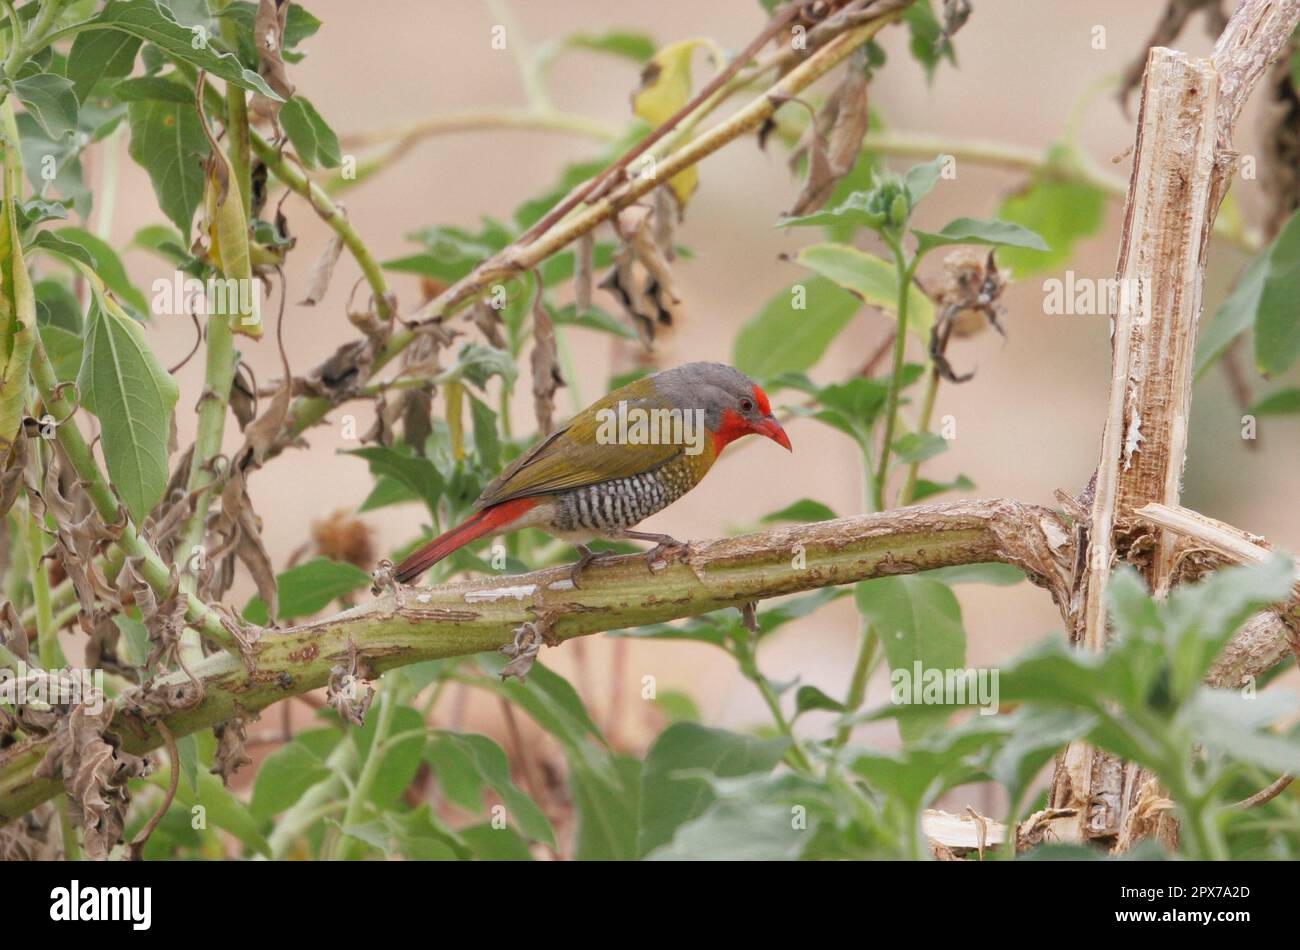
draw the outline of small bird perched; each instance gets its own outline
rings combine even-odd
[[[686,547],[670,536],[629,530],[641,521],[668,506],[698,484],[727,444],[749,433],[762,434],[791,451],[789,438],[772,414],[767,394],[743,373],[723,364],[696,362],[648,376],[611,392],[516,459],[475,501],[476,515],[411,553],[392,572],[397,582],[408,583],[462,546],[491,533],[536,527],[575,543],[581,555],[573,570],[573,580],[597,555],[585,543],[596,538],[656,541],[646,556],[648,565],[664,550]]]

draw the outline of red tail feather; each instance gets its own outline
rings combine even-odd
[[[406,583],[420,576],[429,568],[463,546],[508,524],[536,506],[540,502],[535,498],[520,498],[484,509],[462,524],[437,537],[406,557],[393,571],[393,576],[398,582]]]

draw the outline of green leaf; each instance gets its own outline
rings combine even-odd
[[[369,574],[354,565],[318,557],[279,574],[276,579],[279,605],[278,619],[282,620],[309,616],[319,612],[338,598],[369,585],[371,579]],[[246,621],[264,626],[269,621],[266,605],[259,596],[254,596],[241,612]]]
[[[1273,772],[1291,775],[1300,770],[1300,742],[1268,731],[1271,725],[1294,718],[1300,703],[1294,695],[1272,690],[1248,698],[1235,691],[1217,690],[1201,687],[1197,691],[1187,710],[1187,721],[1197,738],[1198,743],[1235,761],[1249,763]]]
[[[115,614],[112,619],[122,635],[124,644],[123,658],[132,665],[144,668],[150,652],[148,629],[143,622],[126,614]]]
[[[198,792],[194,793],[183,784],[178,785],[176,800],[191,811],[194,805],[203,805],[208,823],[228,832],[256,853],[270,858],[270,848],[260,831],[258,823],[245,805],[223,786],[221,781],[208,772],[200,771],[197,776]]]
[[[97,29],[107,27],[135,36],[156,46],[171,58],[185,62],[249,91],[258,92],[277,102],[280,98],[257,73],[242,66],[235,54],[219,52],[211,46],[207,29],[202,26],[186,27],[178,23],[173,13],[157,0],[111,0],[92,21]]]
[[[336,135],[309,100],[300,94],[294,94],[281,108],[279,120],[299,157],[310,170],[318,167],[333,168],[341,163],[341,149]]]
[[[1300,388],[1289,388],[1271,394],[1257,403],[1250,411],[1253,415],[1282,415],[1300,413]]]
[[[486,861],[529,861],[534,860],[525,839],[508,826],[502,827],[486,823],[459,829],[458,834],[478,859]]]
[[[951,42],[942,40],[942,26],[936,17],[929,0],[920,0],[909,5],[900,16],[906,24],[910,35],[909,51],[922,67],[928,80],[932,80],[934,72],[941,60],[945,58],[951,63],[956,63]]]
[[[784,804],[739,802],[725,799],[712,804],[704,813],[683,825],[673,839],[647,856],[649,860],[686,861],[787,861],[797,859],[812,839],[809,832],[796,827],[792,819],[792,807]]]
[[[421,501],[421,495],[398,480],[385,476],[380,476],[376,478],[374,487],[358,509],[362,513],[374,510],[391,505],[411,501]]]
[[[254,818],[265,820],[281,813],[294,805],[307,790],[332,774],[324,759],[299,736],[270,754],[258,768],[250,808]],[[335,730],[320,730],[333,733]]]
[[[1049,250],[1048,246],[1038,234],[1016,223],[999,220],[984,220],[962,217],[954,220],[937,232],[912,231],[918,242],[918,254],[923,254],[939,246],[972,244],[1001,247],[1016,247],[1042,251]]]
[[[927,577],[913,575],[877,578],[856,584],[855,597],[860,613],[876,630],[892,673],[906,675],[909,682],[916,675],[917,663],[922,671],[963,669],[965,665],[966,641],[959,604],[948,585]],[[905,738],[915,738],[931,724],[927,718],[912,716],[899,721]],[[949,710],[941,709],[935,714],[944,717]]]
[[[1047,762],[1059,750],[1073,740],[1086,736],[1099,720],[1095,714],[1069,709],[1047,709],[1036,707],[1027,707],[1010,714],[1010,735],[994,757],[991,770],[994,778],[1007,787],[1011,802],[1016,805]]]
[[[202,159],[210,149],[196,109],[192,103],[151,100],[130,103],[128,109],[130,136],[129,154],[149,174],[160,209],[184,235],[189,235],[194,213],[203,198],[204,178]]]
[[[76,35],[68,55],[65,70],[66,77],[73,85],[77,101],[83,104],[98,81],[121,79],[130,74],[142,42],[138,37],[113,30],[86,30]]]
[[[1198,335],[1196,347],[1196,372],[1198,376],[1217,360],[1236,338],[1254,326],[1264,283],[1269,267],[1269,249],[1267,248],[1250,261],[1239,277],[1228,297],[1223,301]]]
[[[846,708],[843,703],[829,696],[817,687],[810,685],[804,685],[799,687],[795,694],[796,708],[796,715],[812,710],[822,710],[838,712],[845,712]]]
[[[598,770],[582,764],[574,765],[571,758],[571,784],[579,818],[575,854],[578,861],[634,860],[637,856],[637,820],[642,762],[631,755],[614,754],[610,756],[608,768]]]
[[[143,76],[125,79],[116,83],[113,88],[113,94],[122,102],[149,101],[163,101],[193,105],[195,100],[194,90],[187,84],[175,78],[175,73],[165,76]]]
[[[79,332],[72,332],[60,326],[41,322],[39,326],[40,338],[53,364],[56,376],[60,382],[76,382],[83,356],[83,338]]]
[[[947,160],[946,156],[940,155],[929,162],[916,165],[909,169],[903,176],[903,185],[909,199],[910,208],[915,208],[933,189],[940,179],[944,165]]]
[[[788,739],[761,739],[686,722],[677,722],[665,729],[648,752],[642,774],[638,850],[642,856],[669,842],[682,825],[703,813],[717,797],[706,781],[697,777],[680,777],[676,773],[692,769],[704,769],[722,778],[770,772],[782,758],[789,746]]]
[[[555,324],[578,326],[606,333],[630,340],[637,339],[636,331],[626,322],[597,307],[593,306],[579,316],[574,305],[567,305],[553,314]]]
[[[926,432],[914,432],[903,435],[894,442],[894,449],[898,462],[903,464],[920,463],[946,451],[949,443],[938,434]]]
[[[1042,236],[1049,250],[1037,250],[1026,247],[1006,247],[998,253],[999,264],[1021,278],[1064,268],[1073,260],[1076,245],[1079,241],[1100,231],[1105,215],[1106,195],[1094,186],[1045,174],[1033,181],[1026,189],[1007,198],[998,211],[998,217],[1005,221],[1019,224]],[[1055,160],[1065,160],[1066,152],[1058,148],[1049,153],[1049,164]]]
[[[657,48],[655,42],[647,35],[618,30],[612,30],[602,33],[580,33],[565,38],[560,44],[562,48],[581,49],[605,53],[627,59],[637,63],[644,63],[653,56]]]
[[[50,252],[63,258],[70,263],[81,263],[93,269],[96,265],[96,261],[92,254],[83,246],[64,239],[54,230],[43,230],[38,232],[31,241],[29,245],[31,249]]]
[[[1300,212],[1296,212],[1282,229],[1269,251],[1267,269],[1263,277],[1255,323],[1255,359],[1260,372],[1268,377],[1284,372],[1300,357],[1300,308],[1295,304],[1300,298]]]
[[[373,446],[341,453],[359,457],[367,461],[371,473],[377,476],[386,476],[405,486],[424,502],[431,513],[436,513],[438,502],[444,492],[444,480],[430,459],[400,451],[395,448]]]
[[[889,262],[845,244],[824,243],[804,247],[795,255],[794,262],[815,271],[866,302],[892,312],[897,312],[899,295],[897,269]],[[908,328],[927,341],[934,318],[933,302],[913,282],[908,289]]]
[[[373,749],[379,718],[376,710],[366,717],[366,722],[354,735],[360,759],[365,760],[377,752],[381,757],[370,792],[369,801],[383,808],[390,807],[401,795],[415,778],[428,740],[424,718],[419,711],[408,706],[399,705],[393,711],[389,734],[380,750]],[[394,701],[391,694],[382,701]]]
[[[142,318],[151,313],[145,294],[132,284],[123,263],[118,255],[108,243],[85,229],[73,226],[67,226],[43,233],[84,249],[97,274],[124,305],[131,315]]]
[[[839,205],[832,209],[819,211],[808,215],[784,218],[778,221],[777,227],[794,227],[817,226],[840,229],[863,226],[879,231],[889,218],[887,212],[871,207],[872,192],[867,191],[856,191],[851,194]]]
[[[952,482],[941,483],[922,478],[917,480],[912,499],[913,503],[918,503],[924,499],[935,495],[954,490],[961,491],[968,491],[975,487],[974,483],[965,475],[959,475]]]
[[[168,479],[168,445],[172,412],[179,395],[176,383],[149,347],[140,325],[128,317],[119,307],[96,291],[96,305],[92,309],[78,384],[84,400],[99,420],[102,428],[101,441],[111,483],[138,524],[161,498]]]
[[[464,745],[453,741],[451,735],[439,732],[431,734],[425,757],[433,771],[438,787],[447,800],[460,808],[472,813],[478,813],[483,807],[482,795],[484,780],[473,757]]]
[[[785,521],[802,523],[832,520],[839,516],[828,506],[820,502],[806,498],[795,502],[779,511],[768,514],[761,519],[761,523],[768,523]]]
[[[1020,569],[1008,564],[989,562],[941,568],[923,572],[923,576],[951,585],[962,583],[980,583],[998,586],[1009,586],[1025,581],[1025,575]]]
[[[51,73],[39,73],[12,82],[13,89],[27,110],[51,138],[58,139],[77,128],[79,105],[72,83],[65,78]]]
[[[752,377],[766,379],[782,373],[807,370],[817,363],[836,336],[843,330],[860,306],[859,300],[823,277],[814,277],[780,292],[770,300],[759,313],[742,327],[734,341],[733,364]]]
[[[497,414],[485,403],[471,393],[466,393],[469,400],[474,429],[474,442],[479,459],[485,468],[494,471],[500,467],[501,446],[497,423]]]
[[[679,721],[698,722],[701,718],[701,713],[696,703],[687,693],[676,690],[658,690],[654,700],[655,705],[670,723]]]
[[[506,808],[509,817],[526,837],[555,847],[554,831],[549,821],[531,798],[517,788],[510,777],[510,764],[505,754],[498,744],[487,736],[444,732],[442,736],[458,748],[473,761],[481,778],[497,792]]]

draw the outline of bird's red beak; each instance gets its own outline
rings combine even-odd
[[[769,414],[753,426],[754,431],[772,440],[792,452],[792,446],[788,436],[773,414]]]

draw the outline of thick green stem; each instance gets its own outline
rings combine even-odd
[[[1060,597],[1066,596],[1044,525],[1064,535],[1065,529],[1051,510],[1009,501],[961,501],[771,530],[750,536],[691,542],[690,565],[676,561],[653,575],[638,555],[602,561],[586,570],[581,588],[573,589],[567,566],[516,576],[474,579],[432,588],[405,587],[338,615],[280,631],[266,631],[250,648],[254,672],[231,654],[213,654],[190,667],[204,685],[203,700],[187,710],[146,710],[140,730],[127,725],[121,713],[116,728],[127,750],[138,754],[163,744],[148,716],[157,711],[175,737],[184,736],[236,714],[249,715],[281,700],[326,685],[333,667],[354,657],[370,676],[424,660],[495,650],[514,640],[514,631],[524,623],[541,621],[555,639],[678,619],[798,591],[950,565],[996,561],[1016,564]],[[59,791],[59,784],[33,776],[48,747],[48,740],[30,739],[0,750],[0,818],[20,814]],[[181,672],[154,681],[158,690],[186,681]],[[134,537],[129,523],[123,538]]]

